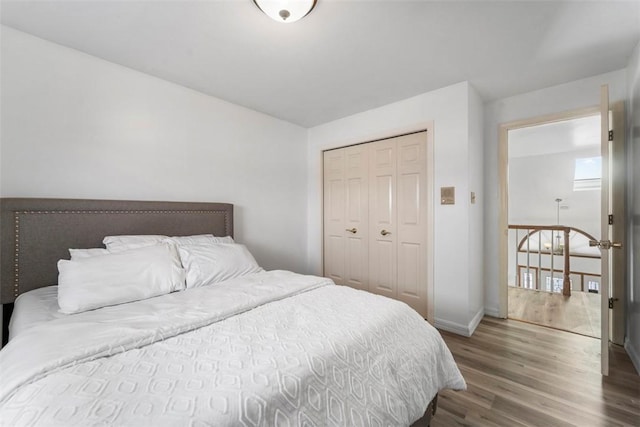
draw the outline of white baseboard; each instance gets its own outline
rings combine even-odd
[[[485,307],[484,309],[484,313],[485,315],[497,318],[500,318],[499,311],[500,310],[496,307]]]
[[[640,355],[634,347],[630,342],[628,338],[626,340],[625,338],[624,348],[629,356],[635,368],[637,373],[640,375]]]
[[[446,320],[436,318],[434,325],[437,329],[441,329],[450,332],[460,335],[470,337],[468,327],[464,325]]]
[[[480,309],[472,319],[469,325],[469,335],[467,336],[471,336],[474,332],[484,316],[484,309],[482,306]]]
[[[484,315],[484,309],[480,309],[473,318],[467,325],[436,318],[434,324],[436,328],[440,329],[460,335],[470,337],[473,333],[482,319]]]

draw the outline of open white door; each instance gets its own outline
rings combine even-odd
[[[608,85],[602,85],[601,90],[600,112],[601,118],[601,145],[602,167],[601,190],[601,236],[599,241],[590,241],[590,246],[597,246],[601,252],[601,281],[600,285],[601,305],[601,369],[602,375],[608,375],[609,369],[610,309],[610,301],[612,277],[611,270],[612,248],[622,248],[621,242],[611,242],[611,223],[608,216],[612,213],[611,202],[611,153],[609,117],[609,108]]]
[[[625,247],[626,241],[626,210],[626,156],[624,101],[610,104],[609,127],[610,131],[609,140],[609,152],[610,156],[609,167],[609,191],[611,221],[610,236],[612,241],[622,243],[611,245],[616,250],[611,250],[610,277],[610,318],[609,339],[612,344],[624,345],[625,333],[625,309],[627,298],[625,287],[627,270],[627,253],[619,247]]]
[[[601,90],[600,110],[601,118],[601,146],[602,166],[601,189],[601,239],[598,245],[601,251],[601,282],[600,286],[601,300],[601,371],[602,375],[608,375],[609,369],[609,355],[608,351],[609,341],[609,313],[610,259],[610,245],[602,244],[605,242],[610,242],[609,231],[609,179],[609,106],[608,85],[602,85]]]

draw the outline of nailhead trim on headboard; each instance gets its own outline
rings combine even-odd
[[[15,213],[14,217],[15,221],[15,232],[14,239],[15,237],[14,248],[15,248],[14,255],[14,297],[17,297],[19,294],[19,228],[20,224],[19,219],[19,214]]]
[[[225,230],[231,230],[231,219],[228,211],[220,210],[42,210],[24,210],[14,212],[14,223],[15,227],[14,240],[14,286],[13,284],[14,297],[20,296],[20,272],[19,268],[20,262],[20,215],[37,215],[60,214],[224,214]]]

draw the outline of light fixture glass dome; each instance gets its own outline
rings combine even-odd
[[[276,21],[283,23],[290,23],[298,21],[309,13],[310,13],[316,4],[317,0],[253,0],[256,5],[267,15]]]

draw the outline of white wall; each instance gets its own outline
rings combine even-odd
[[[578,228],[594,236],[600,236],[600,189],[584,191],[573,191],[575,163],[576,158],[596,157],[600,155],[600,147],[565,152],[513,158],[509,158],[509,224],[557,224],[557,207],[556,198],[562,198],[560,206],[566,208],[560,210],[560,224]]]
[[[235,239],[247,244],[260,264],[268,269],[281,268],[302,272],[306,271],[306,129],[79,52],[2,26],[1,127],[0,196],[5,197],[38,197],[228,202],[235,204]]]
[[[308,253],[309,270],[316,274],[322,274],[322,150],[383,138],[426,128],[430,121],[434,123],[435,164],[434,195],[438,202],[440,186],[456,186],[456,204],[448,207],[435,203],[435,249],[434,294],[436,324],[441,327],[461,333],[469,333],[474,329],[470,326],[469,301],[470,295],[468,275],[471,271],[468,253],[459,248],[468,248],[470,243],[469,194],[470,169],[469,164],[469,99],[471,91],[468,83],[464,82],[318,126],[309,130],[308,163]],[[481,169],[477,174],[481,175],[482,164],[477,162],[472,170]],[[478,103],[474,102],[474,115],[478,109]],[[474,238],[479,238],[476,231]]]
[[[640,373],[640,166],[640,42],[636,47],[628,65],[627,72],[628,101],[627,108],[628,173],[628,193],[629,197],[628,230],[629,257],[628,262],[629,270],[627,276],[629,282],[627,288],[627,339],[625,343],[625,348],[633,361],[637,371]]]
[[[472,325],[474,329],[480,321],[484,312],[484,261],[483,257],[484,233],[484,190],[483,186],[484,176],[484,153],[483,149],[484,111],[484,104],[477,91],[469,84],[469,149],[468,153],[469,175],[469,192],[474,192],[476,197],[476,204],[469,204],[469,224],[468,228],[469,238],[468,256],[469,262],[469,310],[468,314],[472,320]],[[470,193],[460,195],[470,201]]]
[[[501,124],[523,119],[538,117],[560,112],[598,106],[600,98],[600,85],[609,84],[609,94],[611,103],[626,99],[626,70],[620,70],[604,74],[491,102],[485,105],[484,136],[484,160],[484,201],[485,205],[484,218],[485,301],[485,313],[498,316],[498,214],[499,210],[498,151],[498,129]]]

